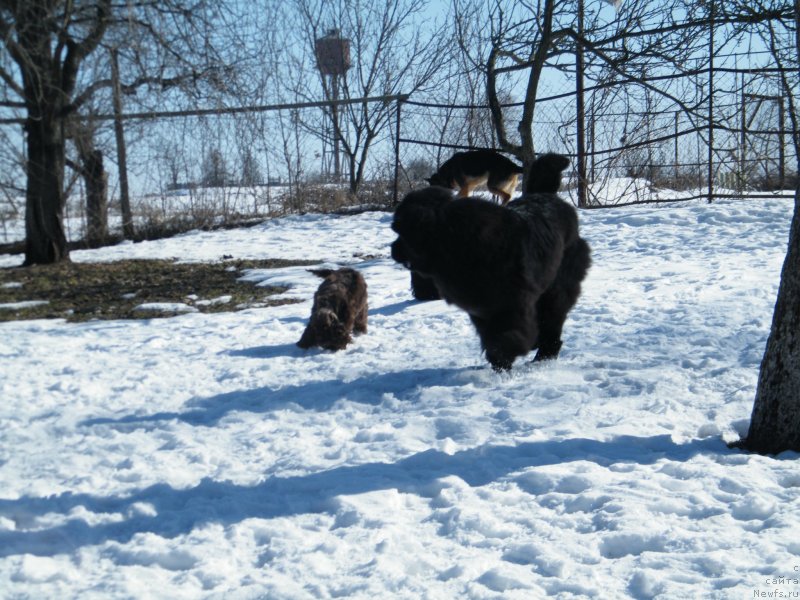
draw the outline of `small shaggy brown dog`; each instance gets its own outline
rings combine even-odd
[[[367,287],[364,277],[358,272],[350,268],[342,268],[337,270],[323,269],[310,271],[316,275],[324,279],[315,294],[311,315],[307,326],[297,346],[304,349],[317,346],[330,350],[342,350],[352,341],[351,332],[362,333],[367,332]]]

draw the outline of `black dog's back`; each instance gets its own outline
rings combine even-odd
[[[572,205],[562,200],[556,193],[560,187],[563,170],[569,165],[569,161],[565,156],[553,153],[542,155],[531,164],[525,193],[506,206],[529,220],[532,225],[539,228],[538,236],[546,235],[549,230],[558,231],[566,248],[578,238],[578,223],[576,211]]]

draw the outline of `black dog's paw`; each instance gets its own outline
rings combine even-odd
[[[516,357],[508,354],[496,351],[487,350],[486,354],[486,358],[494,371],[499,373],[503,372],[510,371]]]
[[[541,345],[538,350],[533,362],[539,362],[557,359],[563,342],[559,339],[558,341]]]

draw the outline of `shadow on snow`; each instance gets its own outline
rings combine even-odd
[[[267,387],[229,392],[206,398],[192,399],[186,403],[187,410],[182,412],[161,412],[149,415],[130,415],[118,418],[99,417],[81,422],[81,426],[106,425],[125,430],[151,427],[156,423],[175,420],[182,421],[195,426],[213,426],[229,413],[241,411],[255,413],[265,413],[292,407],[320,411],[329,410],[337,401],[344,400],[370,405],[381,404],[384,393],[394,393],[398,398],[415,397],[415,390],[424,385],[452,386],[464,384],[459,379],[460,374],[472,372],[469,368],[462,369],[432,368],[362,376],[348,382],[336,379],[304,383],[300,385],[289,385],[275,389]],[[284,346],[278,346],[276,351],[280,352]]]
[[[436,482],[445,477],[459,477],[472,487],[487,485],[506,476],[529,468],[580,461],[591,461],[606,468],[619,463],[652,464],[660,460],[687,461],[699,454],[731,453],[720,439],[697,440],[678,445],[667,435],[650,437],[621,436],[605,441],[577,439],[523,443],[513,446],[483,446],[451,454],[435,450],[424,451],[393,463],[373,463],[335,468],[325,471],[290,477],[271,477],[253,487],[206,479],[193,487],[178,490],[167,484],[157,484],[125,496],[102,496],[66,493],[49,497],[24,497],[12,500],[0,500],[0,516],[16,522],[57,514],[66,517],[79,506],[95,514],[120,515],[122,521],[92,525],[77,517],[61,525],[29,531],[0,531],[0,557],[27,554],[47,556],[73,552],[77,548],[111,542],[126,543],[137,534],[150,533],[169,538],[185,534],[208,523],[228,525],[252,518],[266,519],[304,514],[333,514],[337,509],[336,497],[391,489],[433,499],[443,487]]]

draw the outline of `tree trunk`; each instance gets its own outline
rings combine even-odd
[[[789,450],[800,452],[800,183],[795,191],[795,203],[787,253],[783,265],[779,290],[774,312],[770,335],[760,369],[757,391],[747,437],[736,445],[757,453],[774,454]],[[797,113],[791,86],[784,77],[783,87],[790,106],[793,140],[798,169],[800,169],[800,131],[796,117]],[[794,0],[795,47],[800,54],[800,0]]]
[[[536,157],[533,129],[533,122],[535,114],[539,83],[549,53],[556,40],[552,30],[556,1],[546,0],[541,9],[541,15],[537,15],[541,26],[540,38],[535,42],[530,58],[530,66],[523,104],[523,112],[517,127],[520,137],[520,145],[513,144],[507,137],[504,121],[503,109],[498,96],[497,83],[496,61],[501,49],[496,45],[492,48],[486,67],[487,96],[494,128],[497,135],[499,149],[513,155],[523,162],[523,175],[522,190],[526,189],[531,166]]]
[[[86,192],[86,219],[87,223],[86,240],[89,247],[96,248],[105,244],[108,237],[108,176],[104,166],[103,155],[101,151],[94,148],[94,137],[95,133],[89,122],[74,119],[70,123],[71,128],[70,133],[79,157],[79,165],[68,161],[69,165],[77,171],[83,179]]]
[[[776,454],[788,450],[800,451],[800,187],[796,190],[794,212],[790,233],[789,246],[782,270],[781,281],[770,334],[762,362],[751,421],[747,437],[738,445],[751,451],[764,454]]]
[[[93,149],[83,160],[83,174],[86,187],[87,233],[87,239],[89,246],[93,248],[102,246],[106,241],[108,236],[107,199],[107,174],[104,168],[102,151]]]
[[[27,155],[26,231],[25,265],[56,263],[70,257],[63,225],[63,217],[65,202],[63,187],[64,159],[64,142],[61,120],[47,115],[43,110],[38,118],[32,117],[26,122]]]
[[[354,152],[347,154],[349,166],[349,192],[353,195],[357,194],[359,186],[357,164],[357,158]]]

